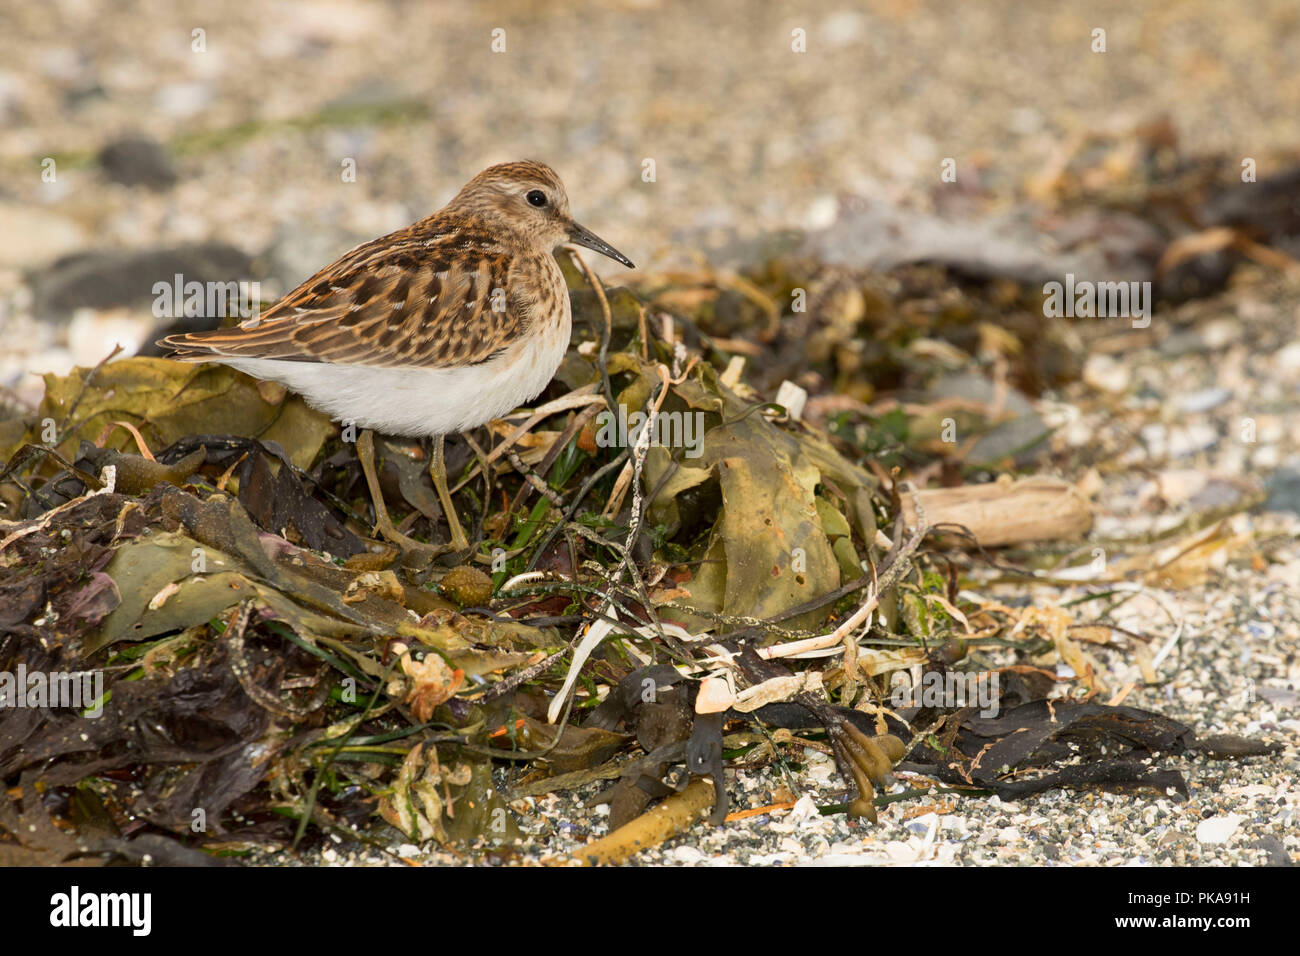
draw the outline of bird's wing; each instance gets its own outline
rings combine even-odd
[[[224,358],[269,359],[389,367],[451,368],[477,364],[490,358],[525,334],[529,309],[508,287],[513,257],[494,239],[465,230],[422,223],[358,247],[308,280],[259,317],[232,328],[168,336],[158,344],[177,350],[174,358],[191,361],[220,361]]]

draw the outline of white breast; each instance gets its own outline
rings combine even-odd
[[[279,382],[336,420],[394,435],[420,437],[452,433],[476,427],[534,399],[549,383],[567,350],[571,326],[568,297],[562,296],[563,320],[547,322],[544,330],[529,335],[492,360],[473,366],[449,369],[406,369],[262,359],[220,358],[222,362],[257,378]]]

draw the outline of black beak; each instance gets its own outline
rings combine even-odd
[[[617,261],[630,268],[635,268],[634,264],[625,256],[583,226],[574,222],[570,224],[569,235],[570,242],[585,247]]]

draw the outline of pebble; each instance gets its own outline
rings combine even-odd
[[[1219,844],[1227,842],[1232,835],[1236,832],[1244,817],[1234,814],[1223,816],[1216,816],[1207,819],[1198,824],[1196,831],[1196,840],[1202,844]]]
[[[127,135],[109,142],[101,151],[98,158],[105,175],[110,181],[128,186],[144,186],[156,190],[165,190],[175,184],[178,178],[177,172],[166,149],[155,139],[140,135]]]
[[[1218,407],[1232,398],[1232,394],[1229,390],[1221,388],[1208,388],[1183,396],[1178,400],[1177,405],[1180,411],[1192,414],[1206,412]]]
[[[42,264],[83,248],[88,239],[88,234],[74,219],[45,208],[6,203],[0,203],[0,221],[4,227],[0,229],[0,267],[27,267]]]
[[[1082,372],[1083,381],[1094,388],[1113,394],[1121,394],[1130,387],[1130,372],[1127,367],[1110,356],[1102,354],[1094,354],[1089,356],[1084,365]]]

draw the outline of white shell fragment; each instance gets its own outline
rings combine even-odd
[[[735,704],[736,697],[725,679],[718,677],[706,677],[700,683],[695,708],[696,714],[712,714],[724,712]]]
[[[805,389],[791,381],[784,380],[778,390],[775,399],[776,403],[785,407],[791,418],[796,421],[801,419],[807,400],[808,394]]]

